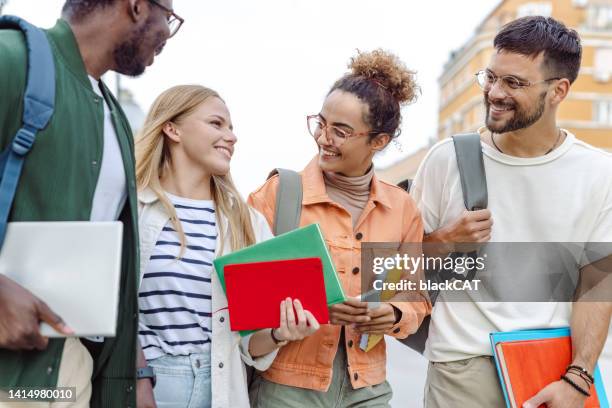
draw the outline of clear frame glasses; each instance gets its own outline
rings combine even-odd
[[[488,91],[499,79],[503,87],[507,92],[512,92],[527,88],[538,84],[560,79],[559,77],[550,78],[533,82],[522,80],[511,75],[502,76],[498,76],[488,70],[482,70],[475,73],[477,83],[482,90]]]
[[[337,147],[338,147],[345,143],[348,139],[360,136],[375,134],[380,132],[375,131],[361,132],[355,132],[351,130],[342,128],[338,126],[325,124],[320,115],[309,115],[307,118],[307,125],[309,133],[313,138],[317,139],[324,133],[329,143]]]
[[[158,2],[157,0],[149,0],[149,2],[160,8],[165,11],[167,15],[166,20],[167,18],[167,22],[170,32],[169,38],[173,37],[177,33],[184,22],[184,19],[179,16],[171,9]]]

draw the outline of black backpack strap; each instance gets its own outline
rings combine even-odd
[[[396,185],[398,186],[404,190],[409,193],[412,186],[413,180],[414,179],[406,179],[401,181]]]
[[[270,173],[268,178],[278,174],[279,178],[279,183],[276,198],[276,206],[274,226],[274,234],[279,235],[293,230],[299,227],[301,214],[303,193],[302,186],[302,182],[300,174],[292,170],[277,168]]]
[[[465,207],[470,211],[487,208],[488,202],[488,196],[485,171],[484,166],[480,136],[478,133],[469,134],[455,135],[453,139],[461,183]]]

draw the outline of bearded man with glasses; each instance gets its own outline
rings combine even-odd
[[[153,379],[137,346],[138,305],[136,284],[139,267],[137,216],[138,211],[134,164],[133,138],[128,121],[119,104],[100,78],[107,72],[113,71],[130,76],[141,75],[163,48],[169,38],[176,34],[183,21],[172,9],[172,0],[65,0],[61,17],[55,26],[45,32],[52,49],[56,76],[54,113],[47,127],[38,133],[38,138],[26,160],[8,221],[123,221],[122,268],[116,338],[84,338],[50,339],[40,335],[40,322],[44,321],[65,337],[73,334],[59,316],[34,295],[0,273],[0,407],[93,407],[135,407],[138,392],[138,407],[154,407],[152,388]],[[0,34],[0,149],[4,151],[21,125],[27,63],[26,45],[23,36],[15,30],[1,29]],[[47,402],[7,403],[2,391],[33,386],[46,388],[75,387],[75,400],[71,403]]]
[[[488,209],[467,212],[463,199],[461,183],[452,139],[443,140],[433,147],[421,165],[413,184],[411,193],[422,213],[426,235],[423,242],[443,243],[446,249],[454,243],[519,242],[612,242],[612,160],[610,155],[581,141],[568,131],[558,126],[556,116],[579,72],[582,50],[578,33],[552,18],[534,16],[521,18],[505,25],[494,39],[494,50],[488,67],[476,74],[477,83],[482,88],[485,112],[485,126],[479,130],[488,190]],[[525,403],[524,408],[535,408],[540,406],[576,408],[583,407],[590,386],[579,373],[592,373],[606,339],[612,310],[610,302],[567,301],[563,302],[534,299],[527,302],[477,301],[479,294],[453,293],[453,302],[445,302],[446,294],[442,292],[433,310],[425,354],[430,361],[425,393],[426,408],[466,407],[481,408],[506,406],[492,355],[489,333],[494,332],[571,326],[573,350],[571,365],[580,369],[568,369],[563,379],[550,383]],[[493,289],[502,293],[518,289],[498,286],[506,277],[497,269],[488,271]],[[511,279],[524,292],[534,285],[535,277],[528,282],[516,280],[519,271],[513,270]]]

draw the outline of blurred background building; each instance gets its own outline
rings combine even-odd
[[[145,121],[145,113],[142,108],[137,102],[132,91],[124,85],[123,76],[120,74],[111,71],[105,74],[102,78],[103,81],[115,96],[121,105],[127,117],[132,129],[134,135],[135,137]]]
[[[0,15],[2,15],[2,13],[3,7],[4,7],[7,2],[8,4],[8,0],[0,0]]]
[[[517,18],[530,15],[550,16],[577,30],[582,40],[583,55],[580,73],[567,98],[560,106],[558,115],[559,125],[573,133],[579,138],[597,147],[612,150],[612,0],[555,0],[545,1],[523,0],[503,0],[482,22],[476,29],[474,35],[461,47],[451,53],[439,79],[440,94],[437,138],[442,139],[459,133],[475,131],[484,124],[484,113],[482,92],[475,82],[475,73],[487,65],[494,50],[492,45],[495,35],[504,24]],[[413,177],[427,149],[426,148],[378,172],[382,178],[394,183]]]

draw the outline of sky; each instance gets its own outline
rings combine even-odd
[[[392,144],[375,159],[377,167],[384,167],[427,144],[437,134],[438,79],[451,51],[458,48],[470,38],[478,24],[498,4],[499,0],[433,0],[425,1],[403,0],[174,0],[174,10],[186,20],[178,34],[169,40],[163,52],[141,78],[122,78],[122,85],[132,91],[136,100],[145,112],[161,92],[173,85],[195,83],[216,89],[228,104],[238,141],[232,163],[232,175],[241,193],[246,195],[263,183],[270,170],[279,166],[300,171],[316,153],[316,147],[306,128],[306,115],[318,113],[330,86],[348,70],[347,65],[357,49],[363,51],[382,48],[397,54],[409,68],[417,71],[417,79],[423,91],[417,102],[403,109],[403,122],[399,148]],[[63,0],[8,0],[3,13],[18,15],[42,27],[51,27],[60,13]]]

